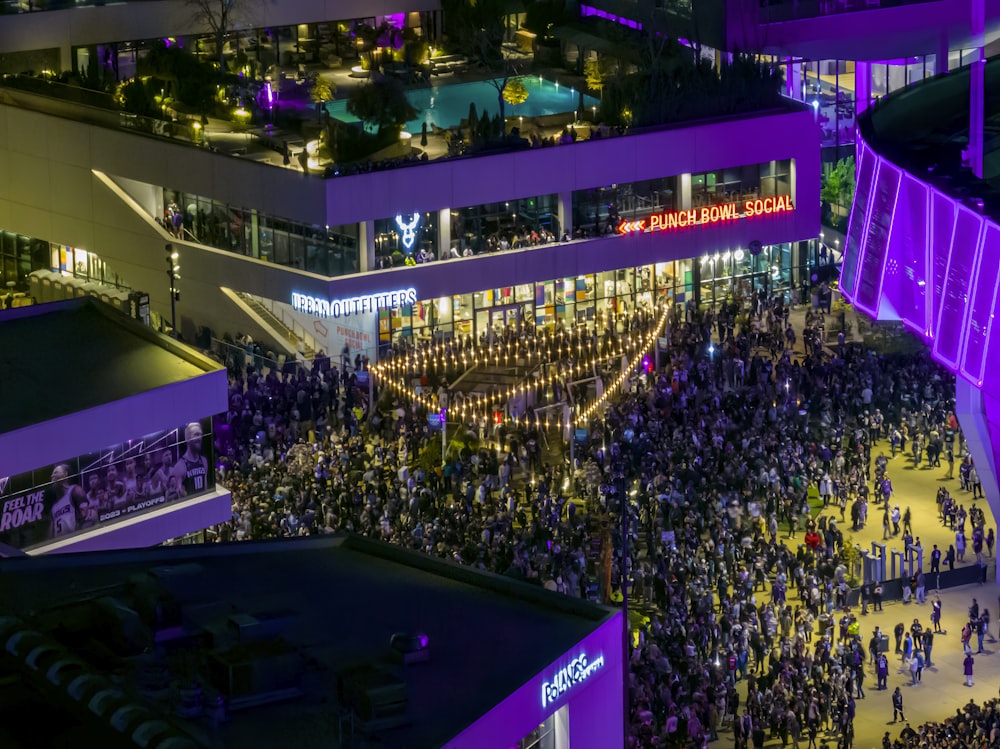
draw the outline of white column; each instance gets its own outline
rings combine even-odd
[[[360,268],[361,272],[365,272],[376,269],[375,254],[375,241],[374,220],[359,222],[358,244],[360,260]]]
[[[994,445],[991,439],[991,424],[988,417],[982,391],[958,375],[955,379],[956,393],[956,411],[969,452],[972,457],[986,499],[995,518],[1000,516],[1000,484],[998,484],[997,459],[997,449],[1000,445]]]
[[[802,63],[798,62],[794,62],[794,58],[790,57],[786,57],[786,96],[797,101],[802,101]]]
[[[441,260],[446,259],[450,257],[451,237],[451,212],[450,208],[444,208],[439,210],[438,215],[438,236],[437,257]]]
[[[557,205],[559,228],[559,239],[567,232],[571,238],[573,236],[572,201],[572,193],[563,192],[558,194],[557,199]]]
[[[692,193],[691,188],[691,173],[684,173],[679,176],[678,184],[679,192],[677,209],[682,210],[687,210],[691,208]]]

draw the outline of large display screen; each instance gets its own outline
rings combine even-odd
[[[0,541],[22,550],[79,532],[118,522],[162,505],[215,490],[215,479],[211,419],[205,419],[107,447],[95,453],[60,460],[32,471],[0,479]]]

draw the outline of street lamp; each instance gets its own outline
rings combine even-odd
[[[167,269],[167,274],[170,284],[169,288],[171,307],[171,335],[177,339],[176,320],[176,301],[180,299],[180,294],[177,288],[177,282],[180,278],[179,273],[180,267],[178,263],[179,257],[179,253],[175,251],[171,243],[167,243],[165,246]]]

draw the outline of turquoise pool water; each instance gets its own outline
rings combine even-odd
[[[475,103],[477,112],[481,115],[484,110],[489,112],[491,117],[500,112],[496,88],[487,81],[481,81],[412,89],[407,92],[407,98],[419,112],[416,118],[406,123],[405,129],[414,134],[419,134],[425,121],[430,131],[432,125],[442,128],[456,127],[467,117],[471,102]],[[521,76],[520,79],[530,94],[525,102],[517,106],[505,105],[505,115],[510,116],[533,117],[570,112],[580,108],[580,92],[535,76]],[[330,116],[344,122],[358,122],[356,118],[347,111],[346,100],[336,100],[325,103]],[[586,111],[600,104],[595,97],[583,95],[583,107]]]

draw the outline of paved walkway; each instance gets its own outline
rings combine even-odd
[[[1000,643],[987,637],[984,654],[976,655],[974,688],[964,687],[963,660],[960,633],[973,597],[991,613],[991,635],[995,638],[1000,630],[1000,588],[996,583],[996,559],[990,558],[988,584],[959,587],[937,593],[932,589],[933,579],[929,574],[927,604],[886,603],[883,611],[861,617],[861,634],[866,649],[875,626],[890,635],[890,656],[894,656],[892,630],[901,621],[908,627],[917,617],[926,628],[930,627],[931,600],[938,594],[942,602],[942,626],[947,633],[935,637],[932,655],[933,666],[924,670],[922,682],[911,687],[910,671],[902,669],[899,655],[890,658],[890,674],[886,692],[877,691],[873,666],[866,666],[865,698],[857,700],[854,749],[881,749],[883,735],[887,730],[895,740],[904,723],[892,724],[891,694],[897,685],[902,687],[905,714],[915,730],[923,722],[946,718],[971,699],[983,701],[997,696],[1000,689]],[[943,485],[968,510],[973,503],[972,494],[960,489],[957,461],[953,480],[947,478],[947,463],[943,460],[941,468],[930,468],[925,461],[915,467],[911,457],[898,454],[889,461],[888,473],[894,485],[893,503],[912,510],[912,529],[915,537],[919,537],[925,550],[925,570],[930,568],[929,554],[935,543],[944,551],[954,542],[954,534],[939,521],[936,500],[937,489]],[[836,517],[848,543],[860,544],[861,548],[870,550],[872,541],[883,541],[881,506],[871,506],[867,526],[858,531],[851,531],[849,513],[844,524],[839,522],[839,508],[832,507],[824,513]],[[791,323],[801,330],[806,309],[801,306],[791,313]],[[986,528],[997,526],[987,502],[980,500],[976,503],[986,514]],[[976,564],[970,540],[965,562],[956,564],[956,568]],[[733,741],[731,732],[722,732],[716,746],[731,746]],[[884,439],[873,450],[873,460],[883,448],[887,458],[892,450]],[[897,537],[886,541],[887,553],[892,549],[902,550],[902,544]],[[780,738],[767,740],[766,747],[781,746]],[[850,319],[854,338],[858,329],[856,320]],[[786,544],[802,543],[800,534]],[[833,736],[827,739],[831,747],[837,746]],[[837,324],[828,315],[827,326]],[[741,704],[746,692],[741,687]],[[794,606],[798,599],[790,597]],[[965,529],[971,534],[968,522]]]

